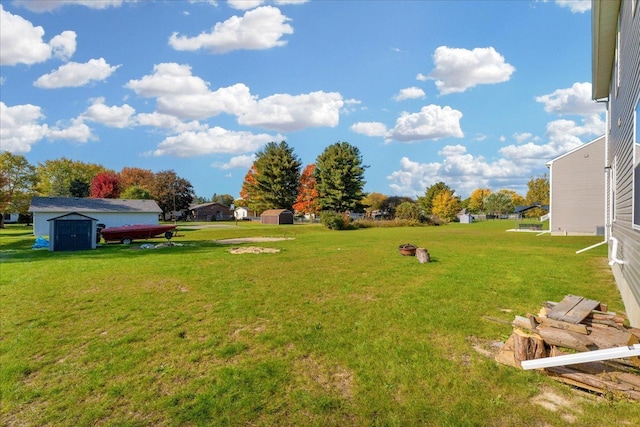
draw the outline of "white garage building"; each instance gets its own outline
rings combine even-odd
[[[159,215],[163,212],[154,200],[83,198],[53,197],[33,197],[29,210],[33,215],[33,225],[34,235],[41,236],[49,235],[49,220],[66,214],[75,213],[86,215],[96,219],[98,223],[103,224],[107,227],[121,226],[131,224],[158,224]]]

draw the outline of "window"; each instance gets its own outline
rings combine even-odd
[[[634,121],[634,129],[635,135],[633,161],[633,227],[640,230],[640,122],[640,98],[636,103],[636,107]]]

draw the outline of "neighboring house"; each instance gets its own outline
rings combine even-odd
[[[96,219],[98,223],[103,224],[107,227],[120,226],[130,224],[157,224],[159,215],[163,212],[154,200],[110,199],[90,198],[44,197],[33,197],[29,210],[33,215],[33,225],[34,235],[49,235],[49,225],[48,220],[71,213],[76,213],[89,216]]]
[[[605,163],[605,137],[602,136],[546,163],[550,171],[550,222],[549,229],[552,235],[604,235],[604,218],[605,182],[603,174]]]
[[[640,33],[640,0],[621,1],[617,0],[603,1],[593,0],[592,5],[592,80],[593,100],[606,101],[607,111],[607,121],[605,161],[605,238],[608,243],[610,264],[631,325],[640,327],[640,128]]]
[[[261,224],[294,224],[294,216],[292,212],[288,210],[284,209],[273,209],[264,211],[261,215]]]
[[[466,208],[462,210],[457,214],[460,223],[464,223],[466,224],[471,223],[473,222],[473,218],[469,211]]]
[[[212,203],[207,203],[190,206],[191,216],[192,220],[197,221],[207,221],[228,220],[233,218],[230,207],[218,203],[210,202]]]
[[[19,213],[7,213],[3,215],[4,217],[4,223],[7,224],[17,223],[19,218]]]
[[[246,218],[249,218],[249,212],[248,208],[244,207],[239,207],[235,208],[234,213],[235,219],[240,220],[242,220]]]

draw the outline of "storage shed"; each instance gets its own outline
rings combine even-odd
[[[49,237],[50,235],[49,248],[50,251],[76,251],[94,249],[96,248],[97,235],[97,219],[74,212],[49,219]]]
[[[263,212],[261,216],[261,224],[277,224],[281,225],[286,224],[294,224],[294,216],[292,212],[288,210],[284,209],[271,209]]]
[[[461,224],[462,223],[468,224],[473,222],[473,218],[471,214],[467,209],[462,209],[457,215]]]

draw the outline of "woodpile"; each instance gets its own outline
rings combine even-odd
[[[520,368],[522,361],[574,353],[628,346],[639,343],[640,329],[625,326],[625,316],[607,310],[607,306],[600,302],[569,294],[560,302],[545,302],[537,315],[516,316],[513,322],[513,332],[496,357],[497,362]],[[606,395],[640,401],[640,361],[637,356],[623,359],[610,360],[544,368],[539,370],[560,381],[579,388]]]

